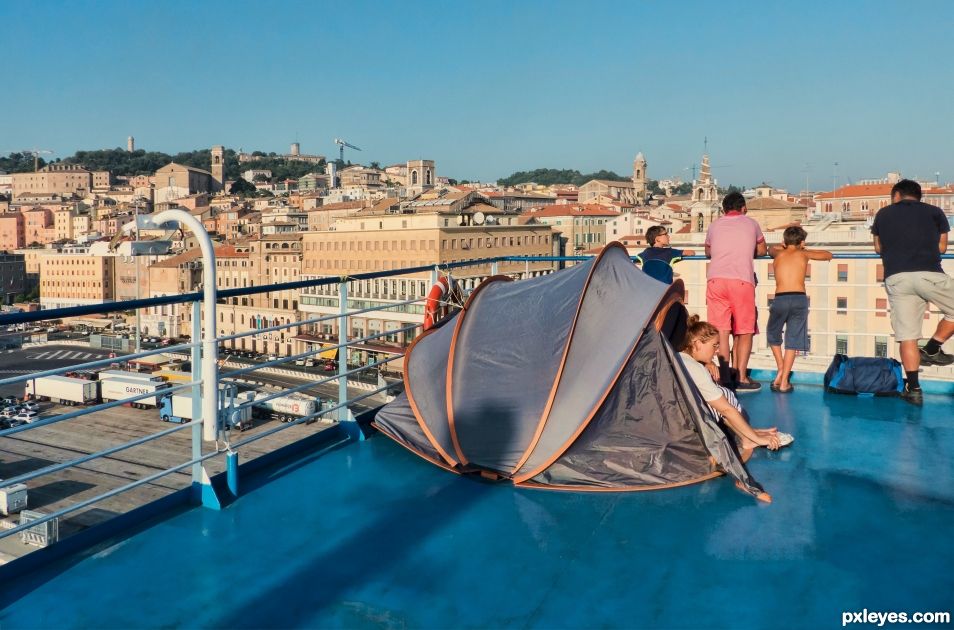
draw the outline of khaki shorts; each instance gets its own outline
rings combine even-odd
[[[922,339],[922,324],[929,302],[934,304],[944,315],[945,319],[954,321],[954,278],[939,272],[918,271],[893,274],[885,280],[885,287],[891,309],[891,322],[897,342]]]

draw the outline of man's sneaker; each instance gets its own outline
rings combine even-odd
[[[920,354],[921,364],[927,366],[935,365],[936,366],[948,366],[954,363],[954,355],[948,354],[939,349],[935,354],[928,354],[924,348],[920,348]]]
[[[761,389],[761,383],[756,381],[742,382],[741,381],[736,383],[735,388],[736,393],[743,393],[756,392]]]
[[[923,390],[919,387],[911,388],[906,383],[904,389],[900,395],[901,398],[908,402],[917,406],[923,406]]]

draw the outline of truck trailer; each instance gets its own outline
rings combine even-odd
[[[24,398],[32,400],[48,400],[55,403],[71,406],[88,404],[98,402],[99,398],[99,382],[63,376],[46,376],[26,381]]]
[[[124,370],[119,370],[111,369],[98,372],[98,380],[103,381],[113,379],[117,379],[134,380],[148,382],[161,382],[165,379],[153,374]]]
[[[254,400],[253,409],[253,416],[260,418],[269,418],[278,420],[282,422],[291,422],[305,416],[311,416],[320,410],[321,402],[319,398],[296,392],[265,401],[260,400],[271,394],[264,392],[243,392],[242,396],[248,401]]]
[[[161,381],[145,381],[132,379],[110,378],[100,382],[100,394],[103,401],[114,401],[123,400],[137,395],[157,392],[169,388],[169,384]],[[127,403],[128,405],[139,409],[154,408],[158,406],[157,396],[151,396]]]
[[[159,411],[161,421],[176,423],[186,423],[193,421],[193,400],[190,394],[167,394],[160,397]],[[237,403],[234,387],[225,386],[220,389],[219,409],[227,408],[226,421],[230,427],[243,431],[252,427],[252,408],[232,409],[233,405]]]

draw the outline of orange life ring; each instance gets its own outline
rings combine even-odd
[[[426,298],[424,314],[423,330],[425,331],[431,328],[441,319],[450,313],[448,301],[455,288],[454,281],[446,276],[440,276],[437,281],[430,290]]]

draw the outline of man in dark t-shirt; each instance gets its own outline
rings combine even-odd
[[[954,333],[954,279],[943,272],[940,255],[947,251],[950,224],[940,208],[921,202],[921,189],[919,183],[903,179],[892,188],[892,204],[878,211],[871,229],[874,239],[875,251],[881,255],[884,266],[884,282],[891,309],[891,322],[907,377],[907,382],[902,397],[915,404],[921,404],[922,396],[918,375],[920,365],[952,365],[954,357],[940,348]],[[934,304],[944,315],[931,338],[923,348],[918,349],[918,341],[921,337],[921,325],[929,302]]]

